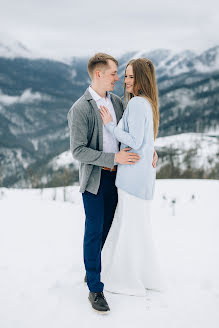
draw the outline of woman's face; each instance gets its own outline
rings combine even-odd
[[[126,85],[126,89],[128,93],[133,93],[134,79],[133,70],[132,65],[128,65],[126,69],[125,75],[125,79],[124,81]]]

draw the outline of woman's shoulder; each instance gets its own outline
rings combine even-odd
[[[128,105],[134,104],[137,103],[145,104],[149,106],[151,106],[150,102],[144,97],[140,96],[137,96],[133,97],[129,100]]]
[[[132,108],[135,109],[139,108],[139,110],[141,109],[145,111],[145,109],[146,107],[150,109],[151,109],[151,105],[149,101],[145,98],[140,96],[137,96],[133,97],[129,100],[128,105],[128,106],[131,110]]]

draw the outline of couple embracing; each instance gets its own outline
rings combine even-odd
[[[118,61],[110,55],[99,53],[90,58],[87,69],[91,79],[91,84],[82,97],[75,102],[68,113],[68,121],[70,132],[70,147],[74,158],[79,161],[79,178],[85,213],[84,254],[84,261],[86,272],[85,280],[89,289],[89,294],[88,298],[94,310],[104,313],[111,311],[103,292],[103,288],[110,292],[130,295],[145,296],[147,289],[159,290],[160,286],[159,274],[155,254],[150,221],[150,208],[154,193],[157,156],[154,146],[154,141],[158,133],[159,119],[158,94],[153,63],[147,58],[132,59],[126,66],[124,81],[124,105],[120,98],[111,92],[118,80]]]

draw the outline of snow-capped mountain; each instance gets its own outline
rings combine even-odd
[[[1,166],[0,177],[0,183],[4,186],[25,186],[25,181],[41,181],[42,176],[50,177],[43,182],[52,181],[53,173],[57,171],[48,163],[56,157],[69,149],[69,134],[66,116],[73,102],[82,95],[90,82],[87,72],[87,64],[88,58],[71,58],[61,61],[46,59],[24,55],[30,52],[17,42],[13,41],[7,43],[3,40],[1,49],[8,49],[8,54],[0,51],[0,162]],[[219,89],[218,45],[199,54],[189,51],[178,53],[165,49],[158,49],[149,52],[139,51],[124,54],[118,59],[120,81],[116,84],[115,93],[122,97],[124,69],[130,58],[149,57],[155,65],[159,91],[160,109],[160,122],[159,137],[162,137],[191,132],[204,133],[210,131],[216,136],[219,128],[218,93]],[[77,168],[72,164],[72,169],[75,173],[73,180],[77,179]],[[67,175],[66,170],[59,175],[59,185],[63,174]],[[34,172],[38,172],[38,177],[34,177]]]
[[[0,36],[0,57],[11,58],[16,58],[20,57],[27,58],[34,58],[35,55],[22,43],[12,38],[8,35],[1,33]]]
[[[146,57],[152,60],[156,68],[156,72],[158,79],[165,75],[170,76],[174,76],[178,75],[182,73],[193,72],[210,72],[219,69],[219,46],[216,46],[205,51],[201,54],[198,54],[192,51],[188,50],[177,52],[172,50],[164,49],[157,49],[153,51],[149,51],[143,50],[135,52],[131,52],[122,56],[119,61],[122,61],[122,65],[119,66],[121,76],[124,72],[123,71],[128,61],[134,58],[139,58]]]

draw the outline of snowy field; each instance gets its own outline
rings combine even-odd
[[[219,327],[219,181],[207,180],[157,180],[152,217],[153,234],[157,249],[157,253],[166,287],[163,292],[147,291],[146,297],[139,297],[119,295],[104,292],[111,308],[111,313],[105,316],[94,312],[88,301],[88,290],[83,282],[84,270],[82,255],[82,246],[84,226],[84,214],[80,195],[77,187],[38,190],[26,190],[0,189],[0,328],[40,328],[105,327],[192,328]]]

